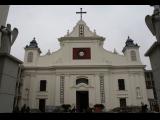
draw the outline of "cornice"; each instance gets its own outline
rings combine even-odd
[[[25,70],[59,70],[64,69],[62,70],[67,69],[144,69],[145,67],[145,65],[123,65],[119,66],[105,65],[66,65],[62,66],[23,66],[22,69]]]
[[[105,40],[105,38],[103,37],[62,37],[57,39],[60,41],[67,40]]]

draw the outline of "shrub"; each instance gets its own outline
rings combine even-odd
[[[64,110],[64,112],[68,112],[71,107],[71,105],[69,104],[64,104],[61,106]]]
[[[102,110],[106,107],[102,104],[95,104],[94,106],[95,112],[102,112]]]
[[[141,110],[141,106],[127,106],[125,107],[117,107],[111,110],[110,112],[140,112]]]

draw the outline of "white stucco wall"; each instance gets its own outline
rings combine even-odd
[[[100,69],[98,72],[97,69],[69,69],[63,70],[64,69],[52,72],[48,70],[42,71],[43,70],[36,72],[36,76],[34,71],[32,71],[30,80],[32,81],[30,84],[29,106],[32,108],[38,108],[38,99],[41,98],[46,98],[47,102],[46,101],[46,105],[60,105],[60,77],[61,75],[65,76],[64,83],[64,103],[67,104],[76,105],[76,91],[89,91],[89,105],[92,106],[97,103],[101,103],[100,96],[100,81],[99,76],[101,73],[104,75],[105,99],[105,105],[107,110],[109,110],[116,107],[119,107],[119,98],[126,98],[127,102],[127,105],[133,105],[140,106],[142,102],[148,104],[147,97],[146,88],[145,90],[145,85],[143,85],[144,79],[142,76],[143,71],[139,69],[137,69],[133,71],[128,72],[128,70],[126,69],[116,70],[104,69]],[[83,85],[77,86],[75,84],[77,78],[81,78],[82,77],[86,77],[89,81],[89,85],[87,86]],[[40,79],[41,80],[47,80],[47,88],[46,92],[39,92]],[[124,79],[125,81],[125,91],[119,91],[118,88],[118,79]],[[136,95],[136,87],[140,87],[142,96],[138,98]],[[28,81],[28,76],[24,77],[24,81]],[[27,86],[27,83],[24,84]]]
[[[142,102],[148,104],[147,92],[146,90],[144,74],[144,66],[141,61],[138,48],[126,49],[124,55],[115,54],[111,52],[104,49],[103,44],[104,39],[97,35],[93,32],[89,30],[84,21],[79,21],[75,27],[74,27],[72,32],[65,36],[65,38],[59,39],[61,47],[58,51],[56,51],[49,55],[40,56],[37,49],[25,49],[24,66],[24,90],[27,86],[30,90],[29,97],[29,106],[32,108],[38,108],[38,98],[46,98],[46,105],[56,106],[60,104],[60,76],[64,75],[64,103],[67,104],[76,105],[76,91],[89,91],[89,104],[92,108],[95,103],[101,103],[100,92],[100,82],[99,75],[102,74],[104,75],[104,81],[105,103],[106,109],[109,110],[120,106],[119,102],[119,98],[126,98],[127,105],[133,105],[140,106]],[[85,60],[73,60],[72,56],[73,52],[72,49],[75,48],[91,48],[91,59]],[[85,39],[78,37],[78,24],[85,24]],[[89,85],[85,85],[81,84],[75,86],[76,78],[86,77],[89,81]],[[47,92],[39,92],[39,84],[40,80],[47,80]],[[118,79],[125,79],[125,91],[119,91],[118,89]],[[31,50],[34,54],[33,63],[27,63],[27,55]],[[130,57],[130,53],[131,49],[136,51],[137,61],[131,61]],[[136,87],[140,88],[141,97],[137,97],[136,92]],[[23,97],[25,93],[23,89]]]

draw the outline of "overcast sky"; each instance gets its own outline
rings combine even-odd
[[[147,69],[151,69],[150,64],[149,58],[144,57],[145,52],[149,49],[153,42],[156,41],[155,37],[151,33],[147,27],[145,23],[145,16],[149,14],[150,16],[153,12],[153,8],[148,5],[89,5],[42,5],[44,6],[38,5],[16,5],[11,5],[9,11],[7,22],[11,24],[12,28],[16,26],[19,30],[19,34],[17,39],[11,49],[11,54],[22,60],[24,59],[24,47],[29,44],[31,40],[35,37],[41,50],[43,55],[45,55],[49,48],[51,52],[55,51],[60,48],[59,44],[58,39],[66,34],[67,30],[71,31],[81,17],[75,13],[80,10],[81,6],[85,12],[87,10],[87,14],[83,15],[83,19],[92,31],[96,29],[97,34],[106,38],[106,40],[104,43],[104,47],[106,50],[113,51],[115,47],[119,54],[123,54],[122,50],[125,45],[125,41],[129,35],[134,41],[136,43],[140,46],[140,54],[143,64],[147,65]]]

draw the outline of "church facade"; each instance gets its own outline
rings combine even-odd
[[[91,31],[84,21],[81,18],[77,23],[72,32],[68,32],[65,36],[58,39],[60,43],[60,49],[52,53],[49,52],[45,55],[41,56],[40,54],[41,52],[35,39],[30,42],[30,44],[25,47],[25,54],[22,74],[21,78],[23,82],[22,93],[22,98],[20,102],[21,106],[25,104],[32,109],[39,109],[44,112],[46,106],[58,106],[64,104],[70,104],[73,108],[73,106],[77,106],[81,109],[85,109],[88,107],[92,107],[96,104],[103,104],[107,111],[117,107],[130,106],[141,106],[141,103],[148,104],[147,94],[145,82],[144,71],[144,66],[141,61],[139,53],[139,47],[132,39],[128,38],[123,49],[123,55],[121,55],[116,52],[111,52],[104,49],[103,46],[105,39],[104,37],[97,35],[95,31]]]

